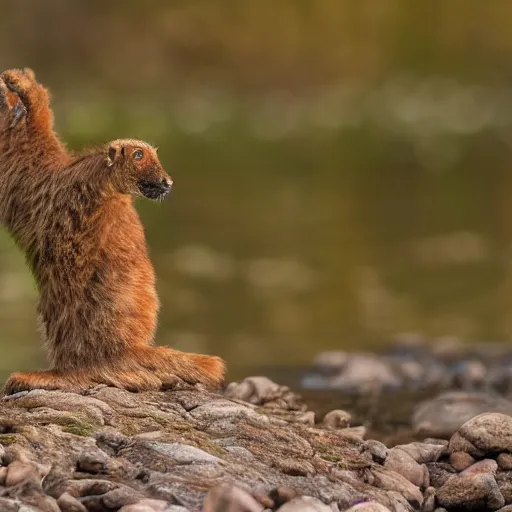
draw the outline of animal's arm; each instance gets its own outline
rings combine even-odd
[[[40,147],[44,147],[48,151],[56,149],[65,153],[64,147],[53,129],[53,113],[50,107],[50,102],[48,90],[36,81],[34,73],[31,69],[25,68],[24,70],[12,69],[5,71],[0,75],[1,80],[11,95],[15,95],[19,100],[12,108],[13,112],[9,129],[23,128],[23,124],[29,140],[35,143],[36,140],[40,141]]]

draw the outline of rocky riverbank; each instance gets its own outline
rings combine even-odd
[[[222,395],[190,387],[168,392],[136,394],[101,386],[84,395],[37,390],[5,398],[0,403],[0,511],[96,512],[101,511],[141,512],[163,511],[170,512],[202,511],[207,512],[266,511],[295,512],[378,511],[491,510],[512,511],[512,416],[500,413],[485,413],[472,418],[457,429],[448,440],[432,439],[389,447],[376,440],[365,440],[365,427],[350,427],[350,414],[340,410],[331,411],[320,420],[295,393],[261,376],[231,384]]]

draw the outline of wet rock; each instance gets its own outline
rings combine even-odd
[[[489,453],[498,453],[508,451],[512,445],[512,416],[498,413],[483,413],[471,419],[462,425],[457,433],[458,435],[451,438],[449,447],[451,451],[465,451],[470,454],[477,457]]]
[[[512,470],[512,453],[502,453],[498,455],[497,460],[496,458],[499,467],[503,470]]]
[[[341,410],[333,410],[328,412],[323,419],[322,424],[325,428],[332,429],[342,429],[346,428],[350,426],[351,416],[348,412]]]
[[[438,489],[437,494],[438,503],[442,506],[448,508],[459,508],[465,510],[483,509],[488,510],[497,510],[505,505],[505,501],[502,495],[495,479],[491,474],[480,473],[467,476],[457,475],[449,478],[442,487]]]
[[[416,408],[412,420],[413,429],[417,435],[422,436],[448,438],[466,422],[477,415],[487,412],[497,412],[507,414],[512,414],[512,402],[503,398],[484,393],[472,392],[452,391],[440,394],[436,398],[420,403]]]
[[[285,504],[278,509],[279,512],[332,512],[331,508],[323,503],[319,500],[315,498],[306,496],[295,498]]]
[[[472,456],[465,452],[457,451],[450,454],[449,461],[452,466],[455,470],[459,472],[464,470],[471,466],[475,461],[475,460]]]
[[[256,501],[249,493],[237,487],[228,485],[221,485],[210,490],[203,504],[203,512],[263,512],[263,506]]]
[[[422,489],[428,488],[429,482],[429,474],[426,466],[418,464],[408,453],[397,447],[390,449],[385,462],[384,467],[396,472],[400,474],[416,486]]]

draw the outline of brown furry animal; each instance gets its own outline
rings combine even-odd
[[[142,225],[132,202],[132,196],[140,195],[153,199],[162,198],[169,192],[172,182],[162,168],[155,151],[149,144],[135,140],[116,140],[102,147],[74,155],[69,153],[53,131],[53,119],[47,90],[36,82],[31,70],[8,70],[0,76],[0,221],[9,231],[25,255],[40,291],[39,312],[51,369],[41,372],[12,374],[3,388],[6,394],[38,388],[78,391],[101,383],[133,390],[164,389],[181,379],[189,383],[202,383],[208,386],[217,386],[222,382],[225,370],[223,361],[218,357],[183,353],[167,347],[151,346],[157,323],[158,302],[153,268],[149,259]]]

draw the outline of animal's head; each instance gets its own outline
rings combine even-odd
[[[155,148],[142,141],[128,139],[112,141],[107,147],[106,164],[114,173],[114,182],[119,192],[135,195],[142,195],[151,199],[161,199],[169,193],[173,182],[160,163]]]

